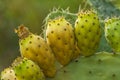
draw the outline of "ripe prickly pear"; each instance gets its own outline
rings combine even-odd
[[[64,66],[66,65],[72,60],[73,56],[77,55],[76,54],[80,55],[78,54],[80,53],[74,53],[75,49],[75,41],[73,29],[71,25],[68,21],[66,21],[64,17],[60,17],[53,20],[50,20],[48,23],[46,32],[47,42],[50,46],[52,49],[54,53],[56,58],[60,63],[61,64]]]
[[[97,14],[92,11],[87,11],[85,12],[81,11],[78,15],[78,17],[75,23],[75,34],[77,41],[77,43],[82,55],[87,56],[89,56],[95,53],[95,52],[98,47],[101,35],[101,31],[100,24]]]
[[[16,59],[15,60],[12,65],[13,69],[18,80],[45,80],[45,79],[44,75],[39,66],[32,61],[27,59],[28,58],[22,58],[20,57]]]
[[[1,80],[18,80],[13,69],[10,67],[5,69],[1,72]]]
[[[22,56],[32,60],[38,64],[41,68],[43,71],[45,75],[45,76],[52,77],[54,76],[56,72],[55,61],[54,54],[52,54],[52,52],[50,48],[46,42],[45,42],[43,38],[37,35],[35,35],[30,32],[29,32],[28,28],[24,27],[24,25],[22,25],[18,27],[18,30],[15,30],[18,35],[20,38],[19,43],[20,47],[20,51]]]
[[[120,19],[118,18],[110,18],[112,19],[107,19],[105,23],[105,35],[106,39],[110,45],[113,49],[113,51],[118,52],[120,52],[120,41],[119,43],[120,39]]]

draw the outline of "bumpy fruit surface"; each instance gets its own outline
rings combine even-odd
[[[81,11],[78,15],[78,17],[75,23],[75,35],[77,40],[78,46],[80,50],[82,55],[86,56],[90,56],[90,55],[94,54],[99,45],[99,43],[101,36],[101,29],[99,20],[97,14],[95,13],[91,10],[92,11],[87,11],[85,12]]]
[[[18,80],[45,80],[45,79],[44,75],[39,66],[32,61],[27,59],[28,58],[19,58],[21,57],[17,58],[13,63],[12,66],[16,76]],[[15,80],[14,78],[13,80]]]
[[[17,32],[19,37],[20,37],[19,46],[20,44],[20,51],[22,56],[32,60],[38,64],[41,68],[46,76],[51,77],[53,77],[54,76],[56,72],[55,61],[54,54],[52,54],[52,52],[50,48],[43,38],[37,35],[35,35],[30,32],[29,32],[28,28],[24,27],[24,25],[22,25],[17,28],[19,29],[15,31]]]
[[[10,67],[5,69],[1,72],[1,80],[18,80],[13,69]]]
[[[46,32],[47,42],[50,46],[52,49],[54,53],[56,58],[60,63],[61,64],[64,66],[68,64],[76,54],[79,55],[79,53],[74,54],[76,53],[74,53],[75,49],[75,41],[73,29],[71,25],[68,21],[66,21],[64,17],[60,17],[49,21],[48,23]]]
[[[120,19],[116,18],[114,18],[106,20],[105,25],[105,36],[108,42],[111,46],[113,49],[113,51],[118,52],[120,52]]]

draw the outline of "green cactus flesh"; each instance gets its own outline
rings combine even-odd
[[[113,49],[113,51],[118,52],[120,52],[120,41],[119,43],[120,39],[120,19],[116,18],[110,18],[112,19],[108,19],[105,23],[105,36],[110,45]]]
[[[95,8],[98,13],[100,18],[103,19],[105,19],[109,17],[110,18],[114,16],[120,16],[120,9],[116,7],[112,4],[113,3],[109,1],[111,0],[87,0],[92,7]]]
[[[16,59],[15,60],[12,65],[13,67],[13,69],[17,78],[19,79],[17,80],[45,80],[45,79],[44,75],[42,71],[37,64],[36,65],[33,61],[26,59],[28,58],[20,58],[20,57]]]
[[[82,11],[78,14],[78,18],[75,23],[75,34],[77,41],[77,43],[82,55],[86,56],[90,56],[90,55],[94,54],[97,49],[98,48],[101,37],[101,29],[99,20],[97,14],[95,13],[91,10],[91,11],[82,12]]]
[[[46,32],[47,42],[50,46],[54,53],[56,58],[60,63],[60,64],[65,65],[67,65],[72,59],[76,53],[74,53],[75,49],[75,39],[73,29],[71,25],[68,21],[65,20],[65,18],[61,17],[58,18],[50,21],[49,20]],[[78,54],[79,56],[79,53]]]
[[[120,68],[119,70],[120,64],[120,56],[119,54],[115,54],[106,52],[98,52],[100,53],[96,53],[95,55],[87,57],[81,57],[76,60],[72,62],[68,65],[62,68],[58,71],[56,76],[54,77],[56,78],[49,79],[49,78],[46,80],[120,80]]]
[[[55,61],[54,55],[53,55],[51,50],[49,46],[47,44],[43,38],[37,35],[35,35],[29,32],[29,30],[25,27],[23,26],[25,25],[22,25],[17,28],[19,29],[15,31],[17,32],[19,37],[20,37],[19,46],[20,44],[20,50],[22,57],[25,57],[32,60],[38,64],[41,68],[43,71],[45,75],[45,76],[52,77],[54,76],[56,72]]]

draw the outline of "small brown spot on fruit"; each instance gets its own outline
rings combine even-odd
[[[114,30],[117,30],[115,27]]]
[[[39,49],[41,46],[42,45],[38,45]]]
[[[51,24],[48,25],[51,26]]]
[[[66,24],[69,25],[69,23]]]
[[[28,51],[28,48],[26,48],[26,51]]]
[[[28,65],[26,68],[29,69]]]
[[[88,31],[89,32],[91,32],[90,28]]]
[[[37,39],[39,40],[41,38],[38,37]]]
[[[29,44],[33,43],[31,42],[30,40]]]
[[[54,31],[51,31],[51,33],[54,33]]]
[[[32,38],[32,36],[29,37]]]
[[[23,45],[23,43],[20,44]]]
[[[80,26],[83,28],[84,28],[84,25]]]
[[[93,17],[93,19],[96,19],[96,17]]]
[[[61,23],[56,24],[59,26],[60,24]]]
[[[48,51],[47,47],[45,50]]]
[[[78,21],[75,23],[78,24]]]
[[[66,28],[64,28],[64,31],[66,31]]]
[[[58,40],[60,40],[60,37],[58,37]]]
[[[33,67],[35,65],[30,65]]]
[[[85,22],[88,22],[88,20],[85,20]]]
[[[94,21],[92,24],[95,25]]]

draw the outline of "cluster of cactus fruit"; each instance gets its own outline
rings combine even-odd
[[[11,65],[11,66],[5,69],[1,72],[1,80],[79,80],[77,79],[84,80],[120,80],[120,72],[119,68],[120,60],[120,53],[119,55],[120,49],[120,41],[119,43],[120,37],[120,19],[115,17],[110,18],[105,20],[104,23],[105,24],[104,29],[104,34],[102,34],[102,29],[100,19],[96,11],[94,10],[87,10],[83,11],[81,10],[77,15],[72,13],[66,12],[67,13],[58,10],[56,13],[52,12],[48,15],[45,26],[45,35],[44,33],[45,38],[42,38],[41,36],[31,33],[28,28],[23,25],[21,25],[14,31],[18,34],[19,40],[19,45],[21,56],[21,57],[16,58],[14,62]],[[107,41],[107,43],[111,46],[114,53],[104,52],[106,51],[97,52],[98,49],[101,41],[101,37],[104,35]],[[59,15],[55,16],[56,15],[58,11]]]

